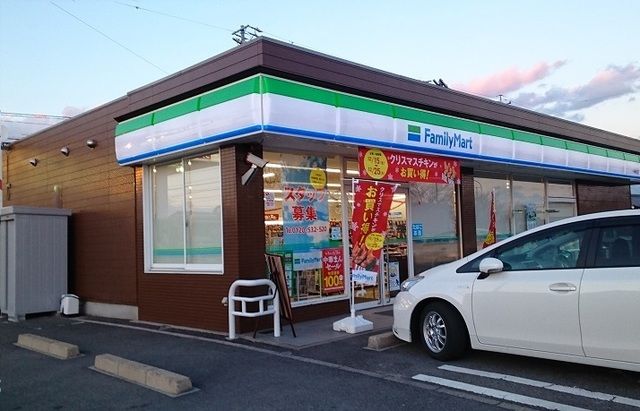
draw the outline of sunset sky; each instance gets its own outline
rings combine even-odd
[[[640,139],[640,65],[637,41],[640,37],[640,1],[618,0],[614,2],[590,1],[395,1],[260,1],[182,0],[0,0],[0,111],[56,115],[73,115],[105,103],[140,87],[236,46],[231,33],[245,23],[260,28],[264,35],[358,63],[421,80],[441,79],[452,88]]]

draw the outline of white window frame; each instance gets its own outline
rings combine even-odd
[[[193,264],[153,263],[153,205],[152,166],[146,164],[143,168],[143,231],[144,253],[144,269],[145,273],[171,274],[207,274],[220,275],[224,273],[224,244],[223,220],[222,200],[221,203],[220,221],[221,249],[222,264]],[[183,252],[186,253],[186,225],[183,223]],[[186,210],[184,191],[185,183],[183,174],[183,216]],[[221,173],[221,165],[219,165],[217,170],[219,181],[222,182]],[[156,164],[154,166],[161,166],[178,159],[174,159],[167,162]],[[184,162],[192,157],[181,157],[180,161]]]

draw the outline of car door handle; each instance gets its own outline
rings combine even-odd
[[[569,283],[554,283],[549,286],[549,290],[554,291],[561,292],[565,292],[576,291],[577,287],[573,284]]]

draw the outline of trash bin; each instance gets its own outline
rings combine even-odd
[[[62,294],[61,299],[60,312],[64,315],[75,315],[79,314],[79,296],[72,294]]]

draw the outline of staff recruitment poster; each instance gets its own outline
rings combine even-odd
[[[283,242],[292,253],[292,272],[313,271],[318,273],[330,271],[332,274],[324,274],[324,278],[332,277],[325,282],[333,284],[332,290],[338,290],[340,276],[337,280],[334,275],[336,268],[327,269],[322,249],[329,245],[329,198],[327,190],[326,157],[312,156],[282,155],[284,180],[282,188],[283,218]],[[289,286],[293,288],[293,278],[289,273],[287,279]]]
[[[354,183],[354,202],[351,227],[352,251],[351,259],[352,281],[363,284],[376,285],[379,269],[379,260],[385,237],[385,232],[387,228],[388,216],[396,186],[395,184],[359,180]]]
[[[329,219],[328,194],[326,188],[326,157],[307,156],[300,159],[296,157],[297,162],[291,161],[287,163],[287,167],[283,170],[285,179],[283,190],[283,231],[284,243],[288,245],[302,244],[302,245],[319,247],[328,241],[329,235]]]

